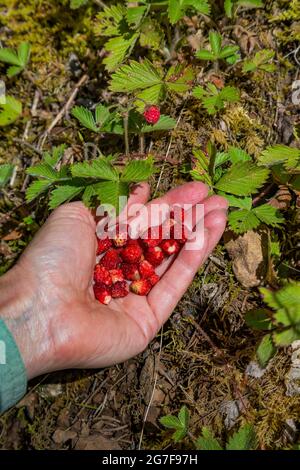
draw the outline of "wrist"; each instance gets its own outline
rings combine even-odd
[[[39,295],[38,285],[37,281],[28,270],[25,272],[20,264],[17,264],[8,272],[0,278],[0,317],[5,323],[15,340],[23,360],[26,370],[28,380],[47,371],[50,365],[51,359],[51,350],[47,336],[47,326],[41,319],[38,311],[42,308],[42,300]]]

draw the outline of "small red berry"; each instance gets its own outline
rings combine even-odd
[[[162,227],[160,226],[156,226],[154,227],[149,227],[146,233],[141,236],[143,244],[148,248],[158,246],[159,244],[162,240]]]
[[[144,260],[140,262],[139,267],[139,271],[142,279],[145,279],[150,277],[154,274],[155,274],[154,268],[151,263],[148,262],[150,261]]]
[[[153,286],[160,280],[160,276],[155,273],[153,275],[148,278],[148,280],[151,284]]]
[[[98,246],[97,249],[97,255],[99,255],[103,253],[109,249],[112,245],[112,244],[111,240],[107,237],[103,239],[97,239]]]
[[[100,264],[109,270],[115,269],[119,267],[121,260],[118,251],[114,249],[110,249],[109,252],[108,250],[100,261]]]
[[[141,279],[143,280],[137,280],[132,282],[130,286],[130,290],[134,293],[138,295],[144,296],[148,294],[150,291],[152,287],[151,283],[146,279]]]
[[[169,256],[179,252],[180,248],[179,244],[177,240],[164,240],[160,245],[160,246],[165,253]]]
[[[146,121],[150,124],[155,124],[159,121],[160,117],[160,110],[158,106],[153,105],[146,107],[146,108],[143,114]]]
[[[112,298],[119,298],[127,296],[129,292],[128,285],[126,281],[121,281],[114,284],[113,284],[111,288],[111,292]]]
[[[140,274],[138,269],[138,265],[135,263],[131,264],[127,263],[122,263],[121,266],[122,271],[125,279],[134,281],[140,279]]]
[[[164,259],[164,255],[161,248],[157,246],[155,247],[150,247],[147,251],[145,255],[146,260],[150,262],[153,266],[157,266],[161,264]]]
[[[115,228],[115,232],[116,232],[112,240],[115,247],[122,247],[126,245],[128,238],[127,228],[126,230],[125,227],[120,227],[118,224]]]
[[[120,252],[121,256],[124,261],[130,263],[134,263],[139,262],[141,258],[143,253],[141,247],[137,244],[134,244],[127,246]]]
[[[114,283],[124,281],[124,277],[123,273],[121,269],[115,269],[108,271],[111,277],[113,285]]]
[[[96,285],[98,284],[94,285],[94,294],[96,299],[101,303],[106,305],[110,302],[112,298],[110,288],[107,287],[103,285]]]
[[[112,285],[112,278],[109,272],[106,268],[99,264],[98,263],[95,267],[94,272],[94,280],[96,284],[105,284],[103,285],[108,286]]]

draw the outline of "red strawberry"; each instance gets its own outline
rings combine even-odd
[[[96,285],[98,284],[94,285],[94,294],[96,299],[101,303],[106,305],[110,302],[112,298],[110,288],[107,287],[103,285]]]
[[[97,251],[97,255],[99,255],[103,253],[109,249],[112,245],[112,244],[111,240],[107,237],[103,239],[97,239],[98,244]]]
[[[134,263],[139,262],[141,258],[143,253],[141,247],[137,244],[134,244],[127,246],[120,252],[121,256],[124,261],[130,263]]]
[[[95,267],[94,272],[94,280],[96,284],[105,284],[103,285],[108,286],[112,285],[112,278],[108,270],[104,267],[99,264],[98,263]]]
[[[128,238],[127,228],[126,230],[125,227],[120,227],[118,224],[115,228],[115,231],[116,233],[113,238],[113,242],[114,246],[118,247],[122,247],[126,245]]]
[[[119,298],[127,296],[129,292],[128,285],[126,281],[121,281],[114,284],[113,284],[111,288],[111,292],[112,298]]]
[[[159,121],[160,117],[160,110],[158,106],[152,105],[146,107],[144,112],[143,114],[146,121],[150,124],[155,124]]]
[[[122,271],[125,279],[134,281],[140,279],[140,274],[138,269],[138,265],[136,263],[130,264],[126,263],[122,263],[121,266]]]
[[[155,273],[153,275],[148,278],[148,280],[151,284],[151,286],[153,286],[159,281],[160,277],[160,276]]]
[[[111,250],[107,251],[103,257],[102,259],[101,257],[100,264],[103,266],[107,269],[110,270],[118,268],[119,265],[121,261],[118,251],[114,249],[109,249]]]
[[[140,262],[139,267],[139,271],[142,278],[143,279],[145,279],[151,277],[155,272],[153,267],[151,263],[148,262],[150,261],[144,260]]]
[[[124,281],[124,277],[123,273],[121,269],[115,269],[108,271],[111,277],[113,285],[114,283]]]
[[[150,282],[146,279],[141,279],[143,280],[137,280],[132,282],[130,286],[130,290],[136,294],[139,295],[143,296],[147,295],[150,291],[152,286]]]
[[[149,227],[149,228],[146,233],[142,235],[142,241],[143,243],[147,248],[152,247],[158,246],[159,244],[162,240],[162,228],[161,226],[159,226],[154,227]]]
[[[179,252],[180,248],[179,244],[177,240],[164,240],[160,245],[160,246],[165,253],[169,256]]]
[[[164,255],[161,248],[157,246],[155,247],[150,247],[147,251],[145,255],[146,260],[154,266],[157,266],[161,264],[164,258]]]

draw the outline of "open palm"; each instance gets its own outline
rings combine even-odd
[[[171,205],[178,204],[204,204],[205,217],[204,222],[205,229],[204,243],[199,249],[191,251],[183,248],[173,263],[168,262],[161,268],[166,271],[147,297],[140,297],[131,293],[126,298],[113,300],[108,306],[100,304],[94,297],[92,285],[92,276],[95,262],[96,244],[95,232],[96,224],[93,217],[83,204],[78,202],[66,204],[54,211],[21,257],[18,265],[27,278],[31,280],[32,289],[38,293],[32,315],[31,327],[38,332],[45,351],[44,367],[39,372],[75,367],[102,367],[126,360],[144,349],[170,315],[191,282],[196,272],[218,242],[225,228],[227,203],[223,198],[217,196],[207,197],[208,188],[203,183],[188,183],[169,192],[158,201]],[[133,191],[128,203],[146,203],[149,197],[149,188],[147,184],[141,184]],[[30,375],[38,375],[34,369]],[[47,354],[47,348],[51,350],[51,355]]]

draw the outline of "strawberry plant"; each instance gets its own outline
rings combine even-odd
[[[266,367],[270,359],[275,355],[277,348],[289,346],[292,342],[300,339],[300,285],[296,283],[290,283],[285,285],[280,289],[275,291],[265,288],[259,288],[267,308],[256,309],[249,311],[246,315],[246,321],[248,325],[254,329],[266,332],[259,345],[256,352],[257,359],[262,367]]]
[[[231,86],[227,86],[219,90],[214,84],[208,83],[206,87],[198,86],[193,89],[193,96],[203,102],[203,107],[207,110],[208,114],[212,115],[223,109],[224,109],[226,103],[233,103],[239,101],[240,94],[238,89]]]
[[[210,49],[201,49],[196,52],[196,58],[207,61],[212,61],[216,63],[221,60],[225,61],[230,64],[235,64],[239,58],[238,50],[239,52],[239,47],[235,45],[228,45],[222,46],[222,37],[220,33],[214,31],[210,31],[209,35],[209,39]]]
[[[7,76],[12,77],[22,72],[26,67],[29,61],[30,57],[30,44],[27,42],[22,42],[16,50],[9,48],[3,47],[5,48],[0,48],[0,61],[10,65],[7,71]]]
[[[175,442],[179,442],[188,437],[193,443],[197,450],[207,450],[211,451],[220,450],[255,450],[258,445],[258,441],[254,427],[250,424],[245,424],[237,431],[230,436],[224,446],[220,444],[219,440],[214,435],[212,431],[207,427],[203,427],[201,431],[201,436],[197,439],[190,435],[189,430],[190,416],[189,411],[185,405],[180,410],[177,416],[171,415],[167,415],[160,418],[160,423],[165,427],[174,431],[172,438]]]
[[[276,66],[271,62],[275,55],[274,51],[266,49],[262,49],[256,53],[253,57],[244,61],[243,66],[243,71],[244,73],[257,71],[258,70],[271,73],[276,70]]]

